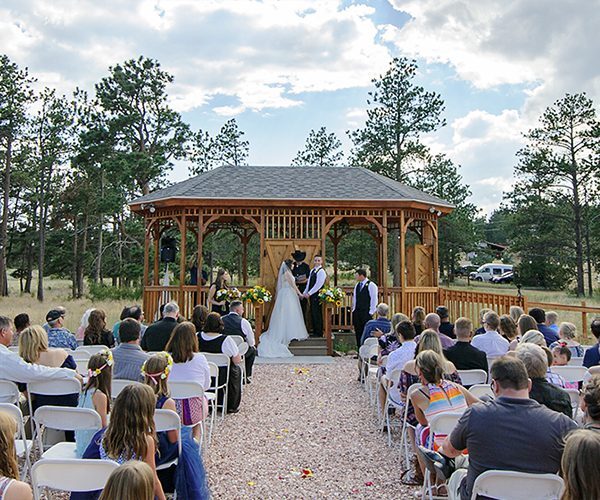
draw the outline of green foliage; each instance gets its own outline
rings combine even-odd
[[[142,291],[141,287],[135,287],[129,288],[108,286],[103,284],[92,282],[89,283],[89,290],[88,295],[91,300],[98,301],[116,300],[123,301],[121,300],[139,301],[142,296]]]
[[[340,149],[342,144],[334,133],[327,133],[326,127],[322,127],[317,131],[311,130],[307,139],[303,150],[298,151],[296,157],[292,160],[291,164],[301,166],[335,166],[340,164],[343,159],[343,153]]]

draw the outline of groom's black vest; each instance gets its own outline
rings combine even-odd
[[[322,267],[318,269],[320,270],[314,271],[316,272],[311,271],[308,286],[308,290],[313,289],[311,288],[315,285],[317,278],[317,274],[323,269]],[[317,295],[318,294],[313,294],[312,297],[316,297]]]
[[[368,313],[370,309],[371,299],[368,285],[369,283],[366,279],[363,283],[362,289],[360,283],[356,285],[356,290],[355,294],[356,302],[355,311],[360,312],[366,312]]]
[[[223,322],[224,326],[223,335],[237,335],[241,336],[246,342],[246,336],[243,331],[241,326],[242,322],[242,317],[235,313],[230,313],[220,318]]]

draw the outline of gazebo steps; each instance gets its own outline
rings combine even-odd
[[[311,338],[301,341],[294,340],[290,343],[289,348],[292,353],[296,356],[327,356],[327,346],[325,338],[309,337]]]

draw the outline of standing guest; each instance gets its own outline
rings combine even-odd
[[[223,335],[240,335],[248,345],[248,349],[244,357],[246,382],[249,382],[252,376],[254,362],[257,354],[255,336],[251,325],[248,320],[243,317],[244,311],[243,301],[231,301],[230,308],[230,313],[221,318],[224,325]]]
[[[103,345],[109,348],[115,347],[115,340],[113,334],[110,330],[106,329],[106,313],[101,309],[94,309],[90,314],[87,327],[84,333],[84,345],[94,346]]]
[[[454,340],[446,335],[441,333],[439,329],[441,322],[440,317],[435,313],[429,313],[425,318],[424,325],[426,329],[435,331],[439,338],[443,349],[446,349],[454,345]],[[418,344],[420,341],[420,336],[415,339]]]
[[[363,345],[366,339],[370,337],[380,337],[384,334],[391,332],[391,322],[388,317],[389,315],[389,306],[383,302],[377,305],[375,313],[376,318],[371,320],[366,323],[363,332],[359,345]]]
[[[422,307],[418,306],[413,309],[412,316],[412,322],[417,336],[420,335],[425,328],[424,324],[426,316],[426,310]]]
[[[15,447],[15,435],[17,431],[17,425],[12,415],[0,410],[0,500],[32,500],[32,494],[31,487],[26,483],[19,480],[19,470]]]
[[[592,322],[590,326],[591,332],[596,339],[597,343],[593,346],[587,349],[584,355],[583,366],[589,368],[600,364],[600,317],[596,317]]]
[[[319,297],[319,293],[325,284],[327,278],[327,274],[323,266],[324,263],[321,255],[315,255],[313,262],[313,267],[309,275],[309,279],[307,289],[302,296],[308,300],[310,305],[310,311],[312,327],[312,335],[316,337],[323,337],[323,327],[322,306]]]
[[[88,365],[88,380],[80,396],[78,406],[80,408],[86,408],[95,410],[100,416],[102,429],[107,426],[110,409],[113,359],[112,354],[107,348],[107,350],[91,356]],[[76,452],[77,458],[81,458],[97,430],[75,430]]]
[[[82,341],[84,339],[85,331],[89,325],[89,318],[91,313],[94,309],[95,308],[91,308],[86,310],[82,316],[80,324],[75,334],[77,341],[81,340]]]
[[[546,314],[546,318],[545,325],[549,328],[555,332],[553,333],[559,334],[558,315],[558,313],[554,311],[547,311]]]
[[[594,375],[583,388],[580,400],[580,406],[584,415],[583,420],[584,428],[589,430],[600,431],[600,375]]]
[[[113,373],[113,378],[135,381],[142,381],[141,369],[143,364],[148,358],[148,354],[143,351],[140,346],[141,324],[133,318],[127,318],[119,323],[119,336],[121,340],[120,344],[112,350],[114,360]]]
[[[164,351],[167,343],[173,330],[177,324],[177,320],[179,316],[179,308],[176,302],[170,302],[165,305],[163,312],[163,318],[154,323],[148,327],[141,341],[141,346],[144,351],[159,352]]]
[[[183,322],[176,326],[165,349],[172,355],[173,364],[170,370],[169,379],[173,382],[180,382],[191,381],[199,383],[205,391],[211,387],[210,370],[206,357],[199,352],[199,346],[195,326],[190,322]],[[175,403],[183,425],[193,426],[193,435],[199,442],[201,434],[200,422],[205,419],[208,412],[208,403],[206,398],[195,397],[186,399],[176,399]]]
[[[510,470],[529,473],[556,473],[559,469],[565,436],[577,426],[570,418],[550,410],[529,398],[530,381],[522,361],[510,356],[503,356],[494,362],[491,368],[492,388],[496,398],[484,404],[476,404],[467,409],[450,435],[445,440],[440,450],[442,456],[456,458],[457,469],[452,475],[448,483],[448,500],[471,499],[473,485],[478,476],[489,470]],[[469,452],[468,462],[461,456],[466,448]],[[530,424],[524,430],[524,423]]]
[[[78,346],[76,338],[69,330],[64,327],[64,310],[54,309],[47,312],[46,319],[48,326],[47,332],[48,336],[48,343],[49,347],[70,349],[75,350]]]
[[[218,291],[224,289],[228,289],[228,285],[231,279],[229,273],[223,269],[218,269],[215,281],[211,285],[208,294],[208,304],[210,307],[212,312],[216,312],[222,315],[226,313],[227,307],[227,301],[225,300],[217,301],[215,297]]]
[[[472,346],[480,350],[485,352],[488,357],[502,356],[508,352],[509,346],[509,342],[503,337],[498,332],[500,321],[498,314],[493,311],[489,311],[484,317],[483,324],[486,333],[474,337],[472,341]]]
[[[201,352],[223,354],[227,355],[230,359],[227,406],[227,413],[238,413],[241,400],[241,371],[238,365],[241,363],[241,357],[235,341],[229,337],[222,334],[224,326],[220,316],[216,313],[210,313],[207,318],[203,331],[198,334],[199,347]],[[227,378],[227,366],[219,366],[218,386],[224,385]],[[219,390],[218,399],[219,406],[222,404],[224,392]]]
[[[509,313],[511,319],[517,324],[519,319],[524,313],[523,309],[519,306],[510,306]]]
[[[480,369],[488,372],[488,365],[486,353],[472,346],[471,343],[473,331],[473,325],[470,319],[462,317],[455,322],[454,328],[457,339],[455,344],[444,351],[444,354],[447,360],[453,363],[458,370],[463,370]]]
[[[119,326],[122,321],[128,318],[132,318],[140,323],[141,331],[141,336],[143,336],[147,327],[143,324],[144,318],[143,308],[139,305],[135,305],[133,306],[126,306],[122,311],[120,316],[120,320],[116,322],[113,326],[112,332],[117,344],[121,342],[119,335]],[[162,318],[162,312],[161,315]]]
[[[447,307],[443,306],[438,306],[436,309],[436,314],[440,317],[440,321],[439,332],[447,336],[452,339],[455,339],[456,337],[454,330],[454,324],[450,322],[449,313]]]
[[[66,316],[66,308],[65,308],[62,306],[58,306],[51,310],[58,311],[63,318]],[[47,322],[43,324],[42,327],[48,332],[51,327],[48,322],[48,320],[45,321]]]
[[[575,339],[577,332],[576,326],[572,323],[568,322],[562,322],[558,328],[559,340],[550,344],[550,350],[560,345],[568,348],[571,352],[572,357],[584,357],[584,349]]]
[[[482,308],[479,313],[479,317],[480,325],[481,325],[475,332],[474,336],[480,335],[485,333],[486,331],[484,325],[484,319],[485,315],[489,312],[492,312],[492,309],[486,308]]]
[[[561,463],[561,472],[565,485],[561,500],[600,499],[600,478],[597,473],[596,463],[600,454],[600,433],[583,430],[576,430],[567,437]]]
[[[18,354],[7,348],[12,344],[13,333],[11,321],[7,316],[0,316],[0,379],[9,380],[20,383],[25,383],[49,380],[64,380],[76,378],[81,382],[81,378],[75,370],[64,368],[51,368],[36,364],[31,364],[27,362]],[[9,402],[1,398],[0,402]]]
[[[352,322],[354,329],[357,347],[361,346],[361,341],[365,326],[372,318],[376,311],[378,300],[378,289],[377,285],[368,279],[366,270],[361,268],[356,271],[355,277],[357,282],[354,288],[352,300]]]
[[[201,332],[203,330],[206,319],[209,313],[209,311],[207,307],[203,305],[196,305],[193,310],[192,315],[191,321],[194,325],[197,333]]]
[[[548,366],[547,356],[541,347],[530,343],[520,344],[516,351],[516,357],[522,361],[526,368],[528,376],[531,380],[531,386],[529,394],[530,398],[557,412],[562,413],[571,418],[573,412],[570,398],[567,392],[560,388],[548,382],[546,377]]]
[[[546,320],[546,314],[544,310],[540,308],[533,308],[529,310],[529,315],[534,318],[537,324],[537,328],[543,335],[545,339],[547,346],[550,346],[551,344],[559,339],[557,331],[556,332],[545,324]]]
[[[500,316],[499,328],[499,332],[509,343],[509,351],[514,351],[517,346],[519,341],[518,336],[518,330],[517,325],[509,314]]]
[[[18,339],[21,332],[26,328],[30,327],[30,320],[28,314],[22,313],[15,316],[14,321],[15,332],[13,338],[13,345],[18,345]]]
[[[308,278],[310,274],[310,266],[304,261],[306,257],[306,252],[298,250],[295,250],[293,254],[291,255],[294,260],[291,271],[300,294],[304,293],[308,284]],[[300,299],[303,316],[306,315],[308,304],[308,300],[301,295]]]
[[[154,500],[154,479],[153,472],[149,465],[138,460],[133,460],[126,463],[114,470],[110,475],[103,490],[99,500],[121,500],[125,499],[148,500]]]
[[[28,363],[47,366],[53,368],[66,368],[74,370],[78,367],[73,358],[65,349],[59,348],[49,348],[47,334],[41,326],[37,325],[33,325],[21,332],[19,340],[19,354],[23,360]],[[76,407],[78,403],[78,393],[74,394],[58,395],[48,395],[32,394],[32,407],[34,413],[38,407],[48,405]],[[20,387],[21,391],[25,391],[25,387]]]

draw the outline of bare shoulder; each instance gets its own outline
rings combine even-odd
[[[169,410],[176,411],[176,406],[174,401],[172,398],[168,398],[164,403],[163,405],[163,409],[167,409]]]
[[[32,492],[31,488],[27,483],[20,481],[15,480],[11,484],[7,491],[5,492],[4,496],[4,500],[28,500],[32,499]]]

